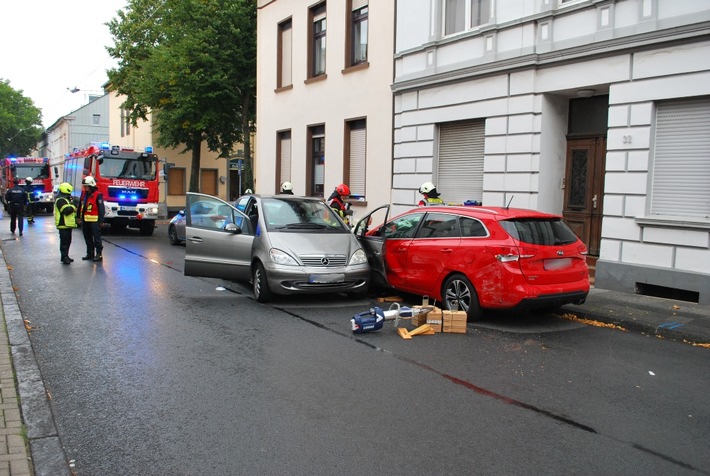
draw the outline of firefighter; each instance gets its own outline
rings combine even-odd
[[[103,247],[101,233],[101,225],[104,219],[104,204],[102,194],[98,191],[95,179],[91,176],[86,176],[83,181],[83,190],[80,199],[79,207],[77,212],[78,222],[81,226],[87,249],[87,254],[81,260],[91,260],[95,262],[100,262],[103,260],[102,253]]]
[[[329,206],[337,211],[346,224],[350,225],[350,216],[353,214],[349,204],[345,202],[345,199],[350,197],[350,188],[345,184],[338,184],[328,199],[327,202]]]
[[[418,204],[420,206],[437,205],[443,205],[444,201],[440,198],[440,194],[437,192],[436,187],[432,182],[427,182],[422,184],[418,192],[423,195],[423,199],[420,200]]]
[[[6,191],[5,197],[5,201],[8,205],[10,214],[10,230],[13,235],[17,227],[19,230],[19,235],[23,237],[24,217],[24,210],[28,203],[27,194],[24,186],[21,186],[19,178],[14,178],[13,181],[14,186]]]
[[[33,178],[28,176],[25,180],[25,189],[27,194],[28,200],[26,215],[28,224],[34,224],[34,219],[36,204],[32,186],[33,182]]]
[[[72,200],[71,195],[73,188],[71,184],[64,182],[59,185],[57,198],[54,205],[54,210],[55,224],[59,233],[60,244],[59,245],[61,258],[60,260],[62,264],[71,264],[74,260],[68,256],[72,240],[72,230],[77,227],[77,219],[76,221],[77,208]]]
[[[286,181],[281,184],[280,193],[282,194],[293,195],[293,186],[291,182],[287,181]]]

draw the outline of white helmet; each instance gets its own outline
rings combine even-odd
[[[284,192],[293,191],[293,186],[291,182],[286,181],[281,184],[281,192]]]
[[[429,193],[436,188],[434,184],[431,182],[427,182],[423,184],[422,184],[419,190],[419,192],[423,194],[427,194]]]
[[[91,187],[95,187],[96,186],[96,182],[94,178],[95,177],[90,176],[86,176],[83,181],[83,185],[87,185]]]
[[[26,176],[25,182],[29,184],[33,183],[33,178],[28,176],[27,178]]]

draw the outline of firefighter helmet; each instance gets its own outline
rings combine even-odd
[[[292,192],[293,190],[293,186],[291,182],[287,181],[286,181],[282,183],[281,188],[281,192]]]
[[[66,182],[64,182],[59,185],[59,192],[65,194],[71,194],[73,190],[73,188],[71,184]]]
[[[29,184],[33,183],[33,178],[28,176],[29,177],[26,177],[25,181],[28,185]]]
[[[338,194],[342,196],[346,195],[350,195],[350,191],[349,187],[345,184],[338,184],[340,185],[336,186],[335,190]]]
[[[86,176],[83,181],[83,185],[88,185],[86,186],[94,187],[96,186],[96,182],[94,178],[95,177],[90,176]]]
[[[432,182],[427,182],[423,184],[422,184],[419,190],[420,193],[424,194],[428,194],[437,188],[436,187]]]

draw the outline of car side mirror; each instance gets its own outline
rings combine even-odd
[[[225,225],[224,228],[225,231],[235,234],[242,234],[242,229],[238,226],[235,224],[230,222]]]

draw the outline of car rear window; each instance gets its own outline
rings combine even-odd
[[[577,237],[565,223],[560,219],[514,219],[501,221],[500,223],[504,230],[512,237],[524,243],[539,245],[563,245],[573,243],[577,241]]]

